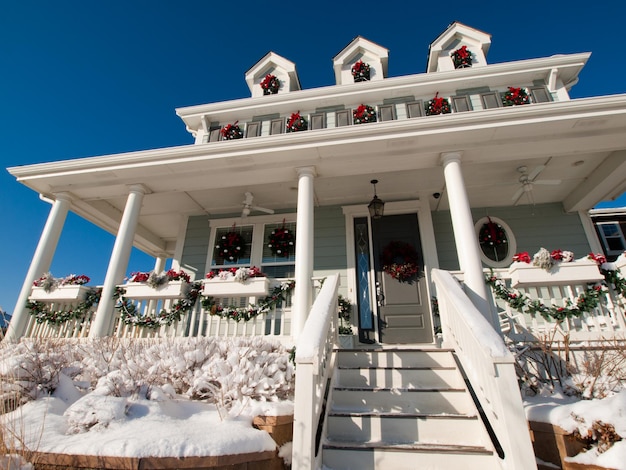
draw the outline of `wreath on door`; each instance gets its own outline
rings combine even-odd
[[[392,241],[384,248],[381,257],[381,262],[383,271],[400,282],[411,283],[417,277],[419,270],[419,266],[418,255],[415,249],[411,244],[399,241]]]

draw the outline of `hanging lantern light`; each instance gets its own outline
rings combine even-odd
[[[379,181],[375,179],[370,181],[374,188],[374,196],[370,203],[368,204],[368,208],[370,215],[372,219],[379,219],[383,217],[384,209],[384,203],[381,199],[377,197],[376,192],[376,185]]]

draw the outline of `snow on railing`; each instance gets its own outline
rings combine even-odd
[[[339,274],[327,277],[313,305],[302,331],[299,335],[296,345],[296,383],[294,405],[294,417],[292,455],[292,468],[302,470],[320,468],[321,456],[318,452],[317,431],[324,418],[326,395],[333,369],[333,348],[337,341],[338,297]]]
[[[432,275],[436,288],[445,347],[452,347],[455,351],[501,447],[501,467],[508,469],[537,469],[521,398],[514,367],[514,359],[499,335],[487,320],[474,306],[451,273],[433,268]]]

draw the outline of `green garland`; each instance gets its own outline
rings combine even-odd
[[[626,281],[620,274],[620,270],[613,270],[599,269],[605,278],[606,283],[610,286],[613,285],[615,291],[619,294],[626,298]]]
[[[122,287],[116,287],[113,298],[116,302],[115,308],[121,313],[121,317],[124,324],[129,325],[152,329],[156,329],[162,326],[170,326],[172,323],[181,319],[183,315],[189,312],[195,304],[202,288],[202,282],[193,282],[185,297],[177,301],[172,307],[170,311],[163,309],[155,317],[143,316],[138,312],[136,305],[124,297],[126,290]]]
[[[275,287],[269,295],[261,299],[257,305],[251,305],[247,307],[223,306],[216,303],[213,297],[205,297],[202,301],[202,307],[212,315],[219,316],[223,318],[238,322],[242,321],[246,322],[262,314],[267,313],[273,309],[281,302],[286,300],[285,295],[290,292],[295,288],[295,281],[286,281]]]
[[[502,280],[496,277],[492,271],[491,275],[486,277],[486,282],[493,290],[496,297],[506,302],[513,308],[520,312],[532,314],[541,314],[546,320],[553,319],[560,322],[567,318],[578,317],[594,309],[600,304],[602,293],[602,285],[589,285],[585,291],[579,295],[574,304],[570,299],[565,299],[565,306],[561,307],[552,305],[548,306],[536,299],[532,299],[525,294],[513,289],[507,288]]]
[[[83,319],[93,305],[99,302],[101,295],[101,289],[90,289],[87,294],[85,300],[68,310],[51,310],[44,301],[27,301],[26,306],[30,311],[30,314],[34,316],[37,323],[47,322],[54,325],[58,325],[74,319]]]

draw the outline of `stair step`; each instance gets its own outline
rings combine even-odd
[[[364,386],[398,388],[421,388],[425,389],[446,387],[461,388],[465,387],[463,378],[457,369],[453,367],[409,367],[405,368],[375,367],[340,367],[337,382],[338,386]]]
[[[452,468],[461,468],[465,470],[485,470],[499,468],[492,451],[480,446],[468,446],[433,444],[387,444],[372,442],[356,445],[350,442],[334,442],[323,445],[323,462],[325,467],[334,470],[398,470],[435,469],[448,470]]]
[[[475,414],[475,408],[470,396],[465,389],[443,388],[424,389],[402,388],[335,387],[332,391],[331,408],[333,412],[341,411],[346,412],[365,412],[369,411],[382,412],[426,413],[449,414]]]
[[[328,418],[327,439],[331,442],[337,441],[350,442],[364,442],[379,441],[391,443],[417,443],[457,444],[472,446],[479,446],[484,444],[482,424],[476,416],[453,414],[442,415],[438,414],[392,413],[343,413],[331,412]]]
[[[364,349],[366,350],[343,350],[337,351],[338,363],[338,367],[379,367],[383,368],[388,367],[400,368],[415,367],[456,367],[456,363],[450,350],[440,349],[395,349],[373,350]]]

